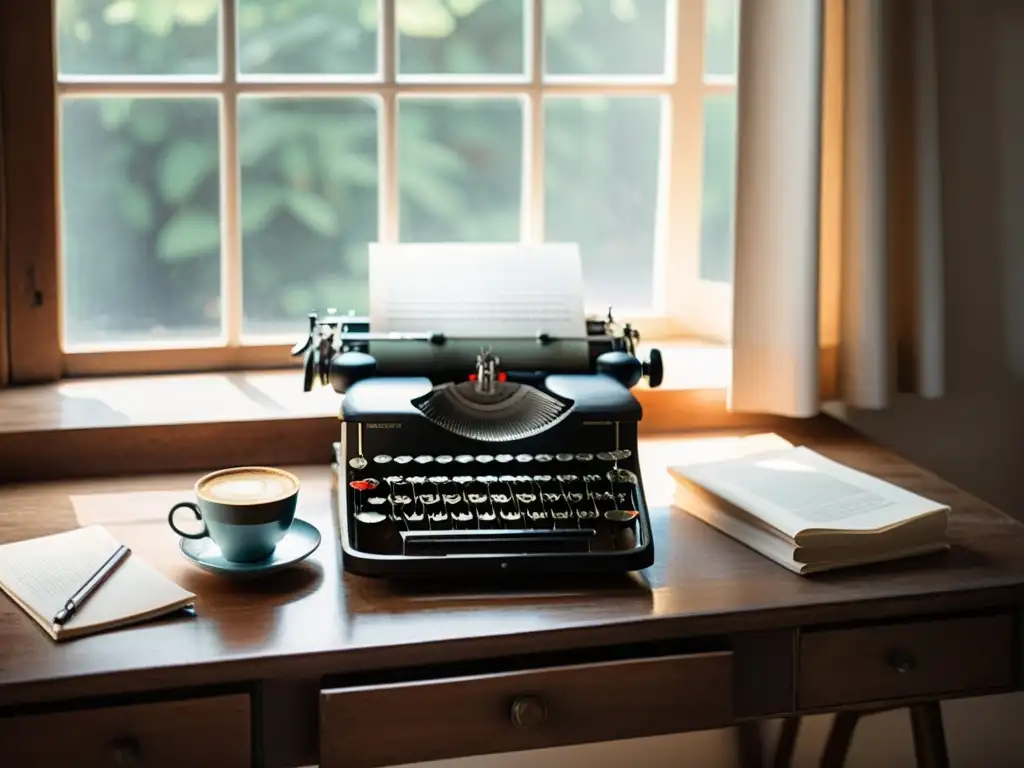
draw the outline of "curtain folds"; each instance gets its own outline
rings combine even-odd
[[[824,401],[836,399],[859,408],[885,408],[896,391],[937,398],[943,393],[941,186],[932,0],[758,0],[743,3],[741,18],[733,330],[733,376],[729,396],[731,409],[799,417],[818,414]]]

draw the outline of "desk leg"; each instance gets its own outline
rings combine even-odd
[[[790,768],[797,739],[801,720],[799,715],[783,718],[774,757],[773,768]]]
[[[742,768],[763,768],[763,751],[762,730],[759,722],[754,720],[738,722],[736,729],[739,758],[739,763]]]
[[[909,706],[917,766],[921,768],[949,768],[949,763],[940,705],[937,701]]]
[[[835,714],[822,757],[820,763],[821,768],[840,768],[844,765],[856,726],[861,716],[860,712],[839,712]]]

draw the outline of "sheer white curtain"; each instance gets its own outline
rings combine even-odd
[[[742,5],[740,53],[732,381],[729,406],[734,410],[800,416],[818,414],[825,399],[863,408],[885,408],[894,392],[915,392],[924,397],[939,397],[943,390],[942,257],[936,73],[932,0],[749,0]]]

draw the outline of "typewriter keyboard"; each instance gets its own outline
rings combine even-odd
[[[640,501],[638,479],[630,450],[595,454],[436,456],[386,456],[349,458],[347,470],[353,543],[358,550],[380,554],[427,555],[490,553],[615,551],[632,548],[636,544],[635,527]]]

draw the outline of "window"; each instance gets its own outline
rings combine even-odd
[[[373,241],[576,241],[581,247],[589,312],[615,311],[647,328],[725,337],[730,299],[738,0],[56,0],[54,19],[57,102],[60,340],[65,370],[154,369],[216,361],[230,349],[242,363],[276,359],[305,332],[307,312],[331,308],[357,315],[367,313],[367,245]]]

